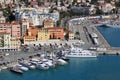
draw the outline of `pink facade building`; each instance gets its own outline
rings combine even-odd
[[[11,24],[9,23],[0,23],[0,32],[4,32],[12,34],[11,33]]]
[[[11,36],[13,37],[20,38],[21,33],[20,35],[21,32],[20,31],[20,26],[18,22],[12,22],[11,25],[12,25],[11,28]]]
[[[0,32],[10,33],[11,34],[11,38],[12,37],[20,38],[20,27],[19,23],[15,22],[11,22],[13,23],[0,23]]]

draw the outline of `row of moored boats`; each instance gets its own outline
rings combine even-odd
[[[69,59],[69,58],[74,57],[80,57],[78,58],[82,57],[86,58],[84,57],[93,57],[91,58],[96,57],[98,56],[95,51],[87,50],[82,49],[82,48],[70,46],[72,47],[69,49],[63,50],[61,54],[62,54],[64,58],[58,58],[54,56],[54,58],[50,58],[50,59],[42,57],[42,59],[38,59],[34,58],[28,61],[20,61],[19,64],[15,65],[15,66],[10,68],[11,71],[18,73],[25,73],[23,72],[27,71],[31,69],[36,69],[34,68],[38,69],[41,69],[46,70],[50,68],[52,68],[58,65],[63,65],[67,64],[67,63]]]
[[[42,59],[38,59],[34,58],[28,61],[20,61],[19,64],[18,64],[14,66],[9,68],[11,72],[12,71],[13,72],[22,74],[26,71],[33,69],[37,69],[48,70],[49,68],[53,68],[59,65],[63,65],[67,64],[67,61],[66,61],[62,59],[44,59],[46,58]]]

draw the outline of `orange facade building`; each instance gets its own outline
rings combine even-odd
[[[64,29],[61,27],[53,27],[49,28],[43,28],[49,31],[47,32],[50,32],[50,39],[64,39]]]
[[[43,23],[44,28],[54,27],[54,23],[52,19],[46,19],[48,20],[44,20]]]

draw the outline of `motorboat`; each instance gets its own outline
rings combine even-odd
[[[21,62],[20,64],[30,69],[35,69],[36,68],[34,64],[33,66],[30,62]]]
[[[34,58],[29,61],[38,62],[39,62],[39,59]]]
[[[64,65],[68,63],[64,60],[62,59],[57,59],[58,66],[59,65]]]
[[[10,67],[10,71],[20,74],[23,74],[23,71],[16,67]]]
[[[34,61],[30,61],[31,64],[36,66],[38,63],[39,62]]]
[[[49,66],[47,64],[40,62],[42,63],[38,63],[36,66],[36,68],[45,70],[49,69]]]
[[[19,64],[15,66],[18,67],[20,70],[24,71],[28,71],[29,69],[28,68],[23,66]]]
[[[108,24],[106,24],[106,26],[116,28],[120,28],[120,24],[112,23],[114,24],[110,23]]]
[[[41,61],[38,59],[34,58],[30,60],[29,63],[31,63],[31,64],[36,66],[38,63],[39,62]]]
[[[47,59],[43,59],[42,62],[50,67],[54,67],[56,65],[54,65],[52,60]]]
[[[67,62],[69,62],[70,59],[65,57],[60,58]]]

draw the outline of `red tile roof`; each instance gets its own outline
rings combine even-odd
[[[53,23],[53,20],[51,19],[46,19],[48,20],[44,20],[44,23]]]

